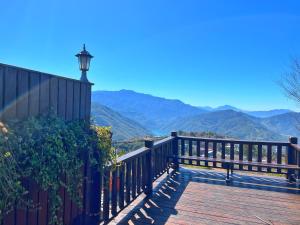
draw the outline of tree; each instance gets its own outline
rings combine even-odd
[[[297,103],[300,104],[300,61],[297,59],[293,59],[292,62],[290,71],[283,75],[280,85],[283,89],[285,93],[287,96],[288,97],[293,100]]]

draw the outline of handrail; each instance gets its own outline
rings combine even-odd
[[[295,150],[300,153],[300,145],[296,144],[290,144],[291,147]]]
[[[117,158],[117,163],[125,162],[134,158],[136,158],[144,154],[145,154],[150,151],[150,149],[146,147],[142,147],[142,148],[136,150],[128,153],[124,155]]]
[[[215,142],[220,142],[220,143],[224,142],[228,143],[229,142],[237,144],[254,144],[267,145],[271,144],[276,145],[280,145],[287,146],[291,143],[287,142],[269,141],[258,141],[246,140],[228,139],[209,138],[198,137],[186,136],[178,136],[178,138],[182,138],[188,140],[193,140],[197,141],[198,140],[202,141]]]
[[[162,146],[160,145],[167,143],[165,142],[169,142],[173,140],[174,138],[175,137],[170,137],[172,136],[165,138],[159,141],[154,142],[154,147],[157,147]]]

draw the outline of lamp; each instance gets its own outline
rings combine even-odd
[[[78,59],[79,64],[79,68],[82,72],[80,80],[84,82],[89,82],[87,78],[87,71],[88,71],[90,66],[90,62],[93,57],[86,49],[84,43],[83,48],[83,49],[80,53],[76,54],[76,56]]]

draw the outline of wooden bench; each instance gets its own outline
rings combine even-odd
[[[226,159],[222,159],[207,157],[187,156],[173,156],[168,158],[173,160],[173,162],[177,159],[176,163],[181,164],[193,165],[190,162],[191,161],[202,162],[206,162],[221,163],[223,168],[227,170],[226,182],[228,183],[231,180],[230,173],[233,174],[233,170],[235,170],[234,165],[251,166],[257,167],[260,168],[281,169],[286,169],[292,171],[292,173],[289,177],[289,181],[296,181],[295,176],[295,171],[300,171],[300,167],[296,165],[277,164],[273,163],[256,162],[248,161],[234,160]],[[185,163],[184,161],[188,161],[189,163]],[[265,171],[260,171],[263,172],[267,172]]]

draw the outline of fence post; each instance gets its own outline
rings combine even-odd
[[[88,159],[86,161],[86,179],[85,203],[86,207],[85,208],[85,219],[83,224],[86,225],[95,225],[99,223],[100,219],[100,206],[101,198],[100,194],[101,186],[101,174],[98,169],[97,166],[91,166]]]
[[[178,155],[179,155],[178,148],[178,140],[177,136],[178,136],[177,132],[171,132],[171,136],[174,137],[172,144],[173,155],[173,159],[174,169],[177,170],[178,170],[179,166]]]
[[[288,165],[295,165],[296,163],[296,150],[290,145],[289,145],[287,154],[288,158],[287,163],[288,161]],[[295,171],[291,169],[288,169],[287,178],[288,179],[291,181],[295,181],[295,179],[294,175]],[[297,137],[290,137],[289,139],[289,143],[292,144],[298,144],[298,141]]]
[[[147,176],[145,194],[148,196],[152,196],[153,189],[153,185],[152,178],[153,177],[152,172],[152,151],[154,143],[153,140],[145,140],[145,147],[149,148],[151,150],[147,152],[146,159],[146,168]]]

